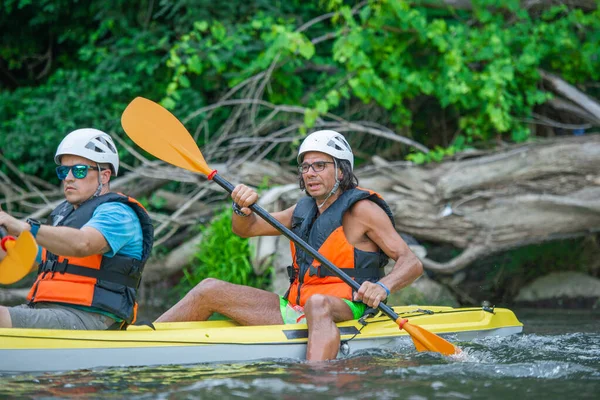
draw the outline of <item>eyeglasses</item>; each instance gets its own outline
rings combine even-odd
[[[315,162],[311,164],[307,163],[303,163],[298,166],[298,171],[303,174],[308,173],[311,166],[314,172],[319,172],[323,171],[326,167],[327,164],[334,164],[334,162],[318,161]]]
[[[83,179],[88,175],[88,170],[92,169],[97,170],[98,166],[87,165],[83,164],[75,164],[77,165],[67,166],[61,165],[56,168],[56,172],[59,180],[64,180],[68,175],[71,170],[73,175],[76,179]]]

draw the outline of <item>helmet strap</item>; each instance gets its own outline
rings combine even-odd
[[[97,164],[99,174],[98,175],[98,186],[92,198],[97,197],[101,194],[103,187],[102,181],[101,178],[101,169],[99,164]]]
[[[333,156],[335,175],[335,179],[336,181],[332,189],[328,195],[325,199],[320,205],[318,203],[317,205],[319,209],[323,207],[329,198],[336,192],[339,187],[340,183],[338,176],[337,170],[338,170],[336,158],[334,157]]]
[[[101,194],[103,187],[103,186],[100,175],[101,171],[99,164],[98,166],[98,170],[99,174],[98,181],[98,186],[95,192],[91,197],[84,201],[76,205],[79,206],[87,201],[99,196]]]

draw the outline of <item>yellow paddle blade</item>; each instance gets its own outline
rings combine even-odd
[[[121,119],[122,126],[127,135],[140,147],[154,156],[171,164],[190,171],[207,175],[212,173],[197,145],[185,127],[174,115],[157,103],[142,97],[136,97],[127,107],[123,113]]]
[[[11,284],[20,280],[28,274],[32,269],[38,251],[38,247],[32,235],[29,231],[23,231],[16,240],[7,240],[5,243],[7,254],[5,258],[0,263],[0,284]]]
[[[402,327],[411,337],[417,351],[429,351],[438,352],[448,356],[458,354],[462,351],[452,344],[439,336],[419,326],[405,322]]]

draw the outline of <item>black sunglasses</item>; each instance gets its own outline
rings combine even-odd
[[[68,175],[71,170],[73,175],[76,179],[82,179],[86,177],[89,169],[98,170],[98,166],[87,165],[83,164],[75,164],[77,165],[67,166],[61,165],[56,168],[56,172],[59,180],[64,180]],[[104,170],[101,167],[100,170]]]

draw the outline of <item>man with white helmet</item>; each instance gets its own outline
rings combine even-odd
[[[137,310],[136,295],[144,265],[150,253],[153,241],[153,228],[147,212],[137,201],[124,195],[110,192],[110,177],[118,174],[119,158],[115,144],[109,135],[97,129],[86,128],[76,130],[68,134],[59,145],[55,157],[57,175],[62,184],[65,200],[50,215],[46,225],[32,219],[22,221],[0,211],[0,225],[4,225],[10,234],[16,236],[26,230],[30,231],[40,246],[38,276],[28,295],[28,304],[15,307],[0,307],[0,327],[63,329],[94,329],[121,328],[134,322]]]
[[[250,287],[236,285],[211,278],[202,281],[178,303],[160,317],[158,321],[174,321],[207,320],[214,311],[223,314],[243,325],[262,325],[307,322],[309,332],[306,358],[311,361],[321,361],[335,358],[339,352],[340,335],[335,322],[361,318],[367,306],[376,307],[389,296],[390,292],[398,290],[408,285],[422,274],[422,265],[396,231],[390,209],[377,193],[357,187],[358,180],[353,173],[354,158],[350,146],[344,137],[336,131],[325,130],[312,133],[303,142],[297,156],[300,186],[308,196],[286,210],[272,214],[275,219],[295,233],[360,284],[358,292],[353,293],[352,288],[316,262],[305,252],[291,243],[293,266],[288,267],[291,285],[284,296]],[[280,235],[279,231],[253,213],[249,207],[259,199],[256,191],[244,185],[239,185],[232,191],[233,207],[232,230],[241,237]],[[383,269],[390,257],[396,261],[391,273],[384,277]]]

